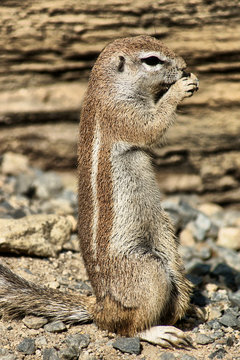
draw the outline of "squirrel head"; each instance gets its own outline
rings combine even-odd
[[[152,97],[156,101],[167,91],[169,87],[185,74],[186,64],[184,60],[167,47],[160,41],[153,37],[145,35],[118,39],[107,45],[98,58],[92,72],[92,76],[97,75],[101,88],[106,87],[106,91],[111,86],[112,93],[117,92],[121,97],[126,98],[134,96],[138,96],[142,98]],[[93,81],[96,85],[97,80]],[[112,87],[115,86],[115,91]]]

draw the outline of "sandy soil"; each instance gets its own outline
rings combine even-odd
[[[194,348],[188,350],[184,349],[179,349],[167,350],[142,342],[142,350],[141,355],[131,355],[122,353],[111,346],[112,341],[117,337],[113,334],[109,334],[98,329],[95,324],[81,325],[67,327],[66,331],[59,333],[49,333],[42,328],[38,330],[30,329],[25,326],[22,320],[2,320],[0,323],[0,348],[6,348],[15,355],[17,359],[42,359],[42,351],[46,348],[62,349],[66,346],[63,342],[68,335],[80,333],[90,335],[91,341],[87,349],[82,352],[79,359],[104,359],[108,360],[123,359],[144,359],[149,360],[160,359],[162,353],[166,352],[174,354],[178,360],[185,354],[191,355],[200,360],[207,359],[209,355],[217,349],[216,343],[202,346],[194,344]],[[82,281],[86,281],[87,278],[80,254],[68,251],[60,254],[59,258],[42,259],[26,257],[0,257],[1,261],[17,273],[28,280],[48,286],[57,287],[63,291],[71,291]],[[36,343],[36,350],[34,355],[25,355],[17,350],[17,346],[26,336],[35,339]],[[240,341],[238,344],[226,349],[229,353],[223,358],[229,360],[235,359],[240,359]],[[196,334],[191,331],[186,332],[194,339]],[[229,329],[229,334],[234,330]],[[238,341],[240,337],[238,332]]]

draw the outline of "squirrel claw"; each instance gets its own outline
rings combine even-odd
[[[180,348],[193,347],[191,337],[185,335],[183,331],[172,326],[155,326],[147,330],[138,334],[141,340],[167,348],[175,347]]]

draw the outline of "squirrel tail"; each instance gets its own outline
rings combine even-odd
[[[96,300],[94,296],[89,296],[82,294],[66,294],[60,291],[37,285],[15,274],[8,268],[0,264],[0,312],[4,317],[7,316],[14,318],[26,315],[31,315],[42,316],[50,319],[61,320],[67,323],[86,323],[92,321]]]

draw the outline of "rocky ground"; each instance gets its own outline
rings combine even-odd
[[[193,347],[189,349],[165,349],[142,342],[137,338],[120,338],[115,335],[98,330],[95,324],[69,326],[59,322],[48,322],[45,318],[29,317],[18,320],[1,319],[0,324],[0,359],[8,360],[21,359],[42,359],[46,360],[71,359],[92,360],[109,359],[183,360],[206,359],[240,359],[240,239],[240,210],[224,209],[215,203],[205,203],[198,197],[192,194],[163,198],[163,206],[172,218],[181,241],[180,250],[184,259],[188,277],[195,286],[192,302],[205,310],[205,320],[197,320],[189,315],[178,324],[193,340]],[[88,280],[79,251],[76,230],[76,222],[77,208],[76,193],[72,187],[64,185],[66,179],[53,172],[44,172],[29,165],[26,157],[7,152],[1,159],[0,170],[0,224],[1,232],[0,245],[1,261],[20,275],[31,281],[64,291],[74,291],[91,292],[91,286]]]

